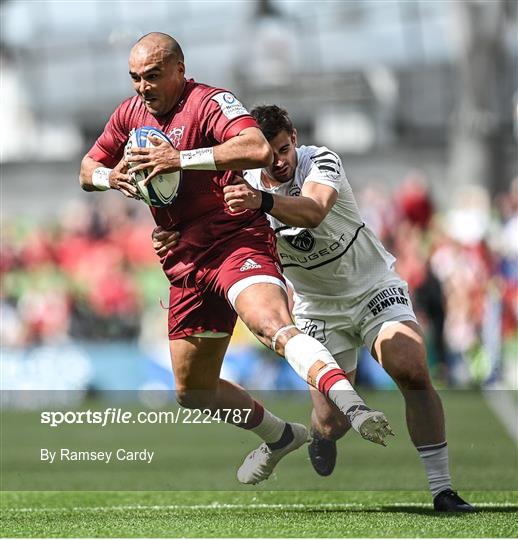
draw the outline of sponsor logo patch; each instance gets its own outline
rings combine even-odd
[[[248,112],[238,99],[232,94],[228,92],[221,92],[217,94],[211,98],[218,103],[224,116],[230,120],[244,115],[248,114]]]
[[[310,336],[318,340],[319,342],[324,343],[326,339],[325,328],[325,321],[317,319],[297,319],[297,326],[301,331]]]
[[[262,268],[262,266],[254,261],[250,258],[249,257],[241,267],[240,270],[242,272],[249,270]]]
[[[309,230],[304,230],[298,234],[294,236],[282,236],[291,246],[300,251],[305,252],[310,252],[313,248],[315,244],[315,239]]]
[[[409,301],[405,294],[405,291],[400,287],[390,287],[383,290],[374,296],[369,302],[367,306],[371,311],[372,315],[376,315],[388,308],[396,304],[409,306]]]

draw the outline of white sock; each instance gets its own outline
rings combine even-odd
[[[250,429],[255,433],[264,441],[267,443],[274,443],[280,441],[287,423],[276,416],[266,409],[264,409],[263,419],[257,427]]]
[[[291,442],[290,435],[292,433],[291,429],[286,429],[287,423],[283,420],[277,417],[259,403],[254,400],[254,407],[246,422],[236,424],[240,427],[256,433],[262,440],[268,444],[275,443],[279,443],[283,445]]]
[[[430,490],[434,497],[443,490],[452,488],[449,466],[448,449],[446,442],[442,443],[417,447],[419,454],[425,468],[428,479]]]
[[[290,338],[285,345],[285,357],[300,377],[316,388],[334,402],[344,414],[352,407],[358,405],[365,405],[348,380],[345,373],[336,362],[328,350],[317,340],[305,334],[301,333]]]

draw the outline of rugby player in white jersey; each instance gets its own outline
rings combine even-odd
[[[245,171],[243,181],[224,187],[224,197],[231,211],[258,208],[265,210],[277,237],[277,247],[284,273],[294,292],[294,317],[298,328],[321,341],[330,351],[351,382],[355,379],[358,349],[364,344],[396,383],[405,398],[408,431],[424,465],[436,511],[466,512],[475,510],[452,490],[442,404],[431,382],[427,366],[424,339],[412,308],[407,285],[394,270],[395,259],[363,222],[339,157],[326,147],[298,146],[296,132],[286,111],[274,105],[257,107],[251,112],[273,150],[275,162],[268,168]],[[336,459],[336,441],[350,429],[347,419],[330,400],[310,386],[314,409],[311,416],[312,436],[309,452],[313,467],[322,477],[332,474]],[[157,236],[155,248],[174,245],[175,237]]]

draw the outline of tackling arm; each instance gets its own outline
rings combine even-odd
[[[309,181],[304,184],[300,196],[296,197],[292,196],[273,195],[273,207],[269,212],[269,214],[286,224],[295,227],[314,228],[320,225],[331,209],[337,200],[338,194],[336,190],[329,186]]]
[[[334,205],[338,196],[337,191],[332,187],[315,182],[309,181],[304,184],[300,197],[273,194],[273,207],[267,212],[271,215],[286,224],[294,227],[315,228],[320,224]],[[224,187],[224,198],[232,212],[237,212],[247,208],[254,209],[261,208],[263,192],[254,188],[241,178],[238,183]]]

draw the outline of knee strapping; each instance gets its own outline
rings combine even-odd
[[[290,329],[297,328],[295,325],[286,325],[288,326],[281,327],[274,335],[271,340],[271,348],[275,353],[276,351],[276,343],[279,337]]]

